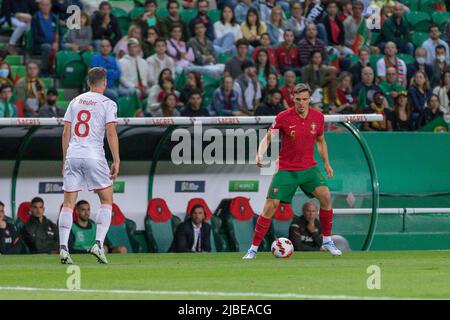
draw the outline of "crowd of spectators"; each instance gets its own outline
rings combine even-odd
[[[94,11],[95,0],[28,0],[24,1],[2,0],[0,22],[12,28],[10,39],[0,59],[0,117],[13,117],[18,115],[14,101],[21,101],[26,117],[60,117],[65,111],[55,105],[55,89],[46,87],[42,79],[57,76],[54,69],[55,55],[59,50],[93,53],[90,67],[105,67],[108,73],[108,88],[104,94],[116,102],[122,97],[136,96],[144,106],[138,116],[228,116],[275,115],[293,105],[291,91],[295,83],[306,82],[313,88],[312,107],[326,114],[345,113],[379,113],[385,116],[383,121],[365,125],[362,129],[380,131],[411,131],[421,128],[437,118],[450,113],[450,57],[449,53],[450,21],[443,25],[429,24],[428,37],[419,47],[412,42],[415,25],[407,21],[407,14],[411,11],[406,2],[394,2],[390,0],[226,0],[166,1],[146,0],[140,14],[133,18],[124,33],[109,1],[102,1]],[[5,59],[6,54],[15,54],[21,50],[20,41],[28,31],[32,33],[32,54],[40,56],[40,63],[30,62],[26,65],[26,76],[13,78],[11,67]],[[73,3],[83,8],[80,28],[69,30],[65,27],[67,16],[65,9]],[[371,8],[379,8],[379,25],[366,26],[367,19],[373,19]],[[183,11],[196,9],[195,13],[188,22],[182,15]],[[209,12],[219,10],[218,19],[213,19]],[[166,9],[166,15],[159,16],[160,8]],[[436,10],[445,10],[444,0]]]

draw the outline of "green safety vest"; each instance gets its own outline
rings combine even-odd
[[[74,236],[74,239],[73,248],[78,251],[84,251],[88,252],[93,245],[95,244],[96,232],[96,224],[91,222],[90,223],[90,228],[83,228],[78,225],[79,224],[74,223],[71,230]]]

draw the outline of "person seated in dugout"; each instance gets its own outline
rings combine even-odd
[[[305,202],[302,207],[302,216],[297,216],[295,215],[290,226],[289,231],[289,239],[292,241],[295,251],[319,251],[322,245],[323,240],[322,237],[322,229],[319,221],[317,218],[318,207],[312,202]]]

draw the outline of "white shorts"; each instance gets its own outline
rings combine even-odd
[[[70,158],[65,161],[64,167],[63,188],[64,192],[77,192],[82,190],[85,182],[89,191],[105,189],[112,186],[112,181],[110,178],[110,170],[106,160],[105,160],[74,158]]]

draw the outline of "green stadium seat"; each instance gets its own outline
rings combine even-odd
[[[157,11],[156,12],[156,16],[161,19],[165,18],[169,16],[169,12],[167,8],[165,6],[163,7],[158,7]]]
[[[444,29],[445,23],[448,21],[450,21],[450,12],[444,11],[437,11],[432,13],[432,20],[435,24],[439,25],[441,31],[445,30]]]
[[[372,32],[371,31],[370,45],[374,46],[375,45],[376,45],[378,40],[380,37],[380,32],[374,32],[376,31]]]
[[[401,53],[396,56],[401,59],[405,62],[406,65],[411,65],[415,63],[415,58],[412,56],[408,54],[405,54]]]
[[[23,56],[19,55],[9,55],[3,60],[6,62],[10,65],[22,65],[23,63]]]
[[[136,229],[136,224],[132,220],[126,219],[121,210],[114,202],[112,212],[112,217],[111,224],[109,229],[105,240],[105,244],[112,248],[120,246],[126,247],[128,253],[138,253],[142,251],[141,246],[138,240],[134,236]]]
[[[350,60],[351,64],[352,65],[353,65],[361,61],[358,55],[354,54],[349,54],[347,58]]]
[[[419,11],[429,13],[430,15],[434,13],[435,12],[445,12],[445,1],[441,0],[420,0],[419,5]]]
[[[219,9],[210,9],[212,10],[208,10],[207,16],[211,19],[213,24],[218,21],[219,21],[221,13],[221,10]]]
[[[123,9],[119,7],[113,7],[111,12],[114,14],[117,19],[121,33],[122,35],[127,34],[128,29],[130,22],[130,18],[128,12],[127,12]]]
[[[147,213],[144,221],[146,238],[149,250],[149,252],[160,253],[164,253],[168,251],[173,241],[174,234],[177,227],[181,221],[178,217],[172,215],[164,199],[160,198],[155,198],[148,201]]]
[[[406,15],[406,18],[410,25],[413,30],[417,32],[428,32],[428,28],[431,23],[431,17],[429,13],[418,11],[412,11]]]
[[[26,74],[26,66],[22,65],[11,65],[11,71],[13,79],[17,78],[15,77],[18,76],[19,78],[23,78]]]
[[[92,51],[86,51],[82,53],[82,59],[87,69],[91,68],[91,60],[94,55],[98,54],[98,52]]]
[[[58,88],[57,91],[57,100],[65,100],[65,92],[64,88]]]
[[[291,223],[294,216],[294,213],[290,204],[284,203],[280,203],[280,204],[276,211],[274,215],[274,219],[272,220],[273,232],[273,240],[280,237],[284,237],[289,238],[289,228]]]
[[[56,67],[57,75],[60,77],[62,86],[70,88],[82,88],[86,74],[86,67],[79,54],[74,52],[66,51],[61,51],[56,54]]]
[[[46,89],[50,89],[49,88],[53,87],[53,79],[51,78],[41,78],[41,80],[43,83]]]
[[[62,109],[66,110],[67,108],[70,103],[70,101],[62,100],[57,100],[56,103],[57,106]]]
[[[139,100],[136,95],[135,93],[134,95],[127,97],[120,97],[117,102],[118,106],[118,116],[121,117],[135,117],[137,112],[141,109],[142,109],[142,106]]]
[[[429,34],[424,32],[414,32],[412,35],[412,42],[416,48],[419,47],[421,47],[423,43],[424,42],[429,38]]]
[[[188,23],[195,17],[197,16],[198,12],[198,10],[196,9],[185,9],[181,11],[180,11],[179,15],[182,20]]]
[[[221,64],[225,64],[228,60],[232,58],[232,54],[230,53],[223,53],[219,54],[217,58],[217,62]]]
[[[419,1],[421,0],[401,0],[400,2],[407,6],[411,11],[419,11]]]
[[[376,67],[378,60],[384,57],[384,54],[372,54],[369,59],[369,63],[372,69],[376,71]]]
[[[129,13],[129,17],[131,21],[135,19],[138,16],[144,12],[146,10],[142,7],[134,7]]]
[[[77,61],[82,61],[81,56],[77,53],[72,51],[66,50],[61,50],[63,51],[58,51],[56,55],[56,63],[55,61],[56,69],[56,74],[61,75],[63,71],[64,65],[68,63],[68,62]]]
[[[116,7],[112,7],[111,12],[116,18],[127,16],[128,16],[128,12],[123,9],[124,8]]]

